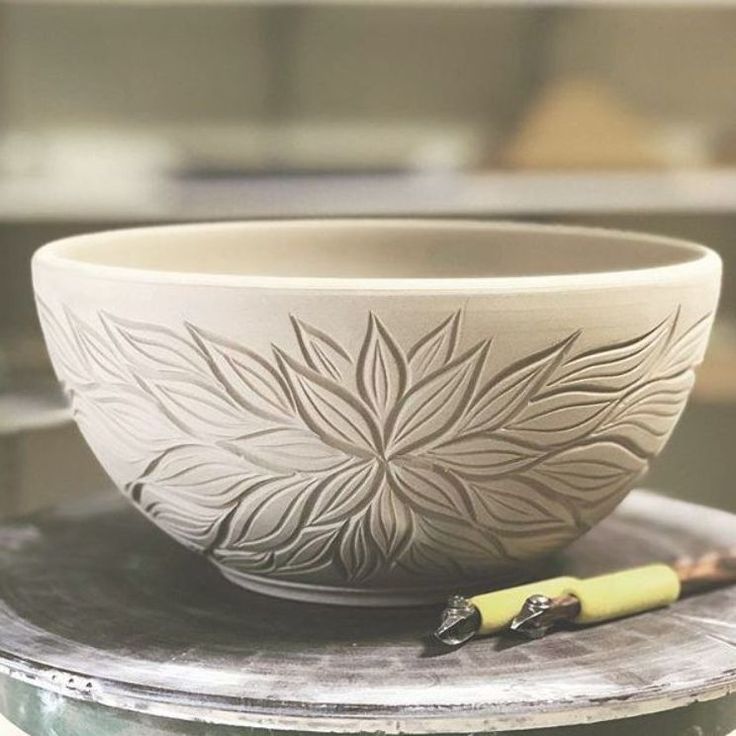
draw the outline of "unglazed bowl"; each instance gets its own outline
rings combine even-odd
[[[707,343],[719,292],[721,260],[703,246],[658,237],[580,228],[419,220],[330,220],[214,224],[125,230],[69,238],[42,247],[33,259],[34,286],[47,347],[83,434],[109,475],[134,506],[179,542],[207,556],[228,579],[246,588],[289,598],[358,605],[410,604],[441,599],[450,591],[495,585],[585,533],[618,504],[664,446],[683,408]]]

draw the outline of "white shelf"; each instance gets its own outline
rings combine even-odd
[[[541,173],[511,172],[429,175],[357,175],[245,177],[237,180],[181,183],[163,182],[141,186],[88,186],[84,189],[69,184],[53,186],[40,180],[0,181],[0,221],[150,221],[285,216],[429,214],[433,215],[502,216],[626,213],[736,213],[736,169],[716,169],[703,171],[594,173]]]
[[[27,389],[0,393],[0,437],[30,431],[53,428],[71,422],[71,413],[62,398],[59,390],[56,386],[45,385],[34,389]]]

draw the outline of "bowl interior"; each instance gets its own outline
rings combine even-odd
[[[54,257],[86,264],[164,272],[289,277],[406,279],[491,278],[618,272],[678,265],[701,259],[707,250],[697,245],[644,235],[590,229],[527,225],[431,221],[341,221],[261,222],[150,228],[112,232],[72,238],[52,244]]]

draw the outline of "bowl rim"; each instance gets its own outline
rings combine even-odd
[[[172,285],[219,286],[294,291],[304,291],[457,292],[501,293],[510,292],[587,290],[690,281],[700,275],[722,273],[721,257],[711,248],[689,240],[629,230],[585,226],[492,220],[419,217],[393,218],[331,218],[260,219],[188,223],[109,229],[54,240],[38,248],[32,258],[33,271],[47,266],[85,276],[108,280]],[[675,251],[690,253],[693,258],[663,265],[635,267],[608,271],[500,276],[456,277],[389,277],[268,275],[186,271],[99,264],[74,257],[67,252],[78,245],[116,238],[144,237],[151,234],[199,231],[203,233],[229,229],[304,228],[323,228],[346,226],[361,228],[372,227],[417,228],[434,226],[453,227],[459,232],[481,229],[497,232],[555,233],[564,235],[639,241],[668,247]]]

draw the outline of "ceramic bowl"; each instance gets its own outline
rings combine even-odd
[[[570,543],[614,509],[664,446],[685,404],[706,345],[719,293],[720,259],[703,246],[658,237],[567,227],[437,221],[334,220],[212,224],[117,231],[70,238],[44,246],[33,258],[34,287],[48,349],[82,432],[107,472],[132,504],[174,538],[205,555],[232,581],[247,588],[289,598],[348,604],[407,604],[440,599],[449,591],[492,585]]]

